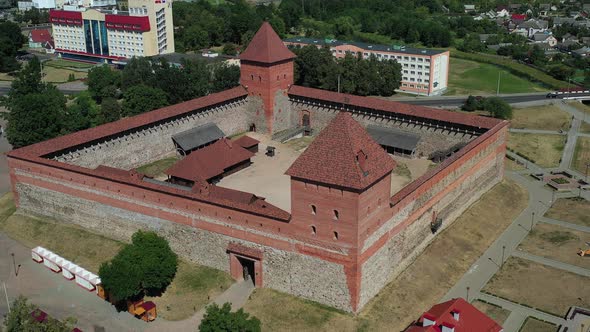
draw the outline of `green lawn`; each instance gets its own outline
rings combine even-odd
[[[164,174],[162,173],[176,163],[180,159],[174,155],[174,157],[170,157],[155,161],[137,168],[136,171],[147,176],[154,177]]]
[[[544,88],[525,79],[516,76],[506,70],[496,66],[489,64],[455,58],[451,58],[450,63],[449,88],[447,95],[490,94],[495,94],[497,90],[498,76],[500,72],[500,93],[520,93],[544,91]]]
[[[61,68],[65,67],[83,69],[91,68],[95,66],[95,64],[80,62],[67,60],[59,59],[55,59],[57,60],[52,60],[45,62],[44,61],[44,66],[58,67]]]

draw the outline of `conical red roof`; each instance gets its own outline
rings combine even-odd
[[[340,112],[336,117],[318,136],[285,173],[289,176],[358,190],[365,189],[383,176],[392,171],[396,163],[384,150],[348,112]]]
[[[265,63],[273,63],[294,58],[297,56],[287,48],[268,22],[264,22],[252,39],[244,52],[238,57],[243,60]]]

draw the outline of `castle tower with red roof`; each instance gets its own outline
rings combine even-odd
[[[299,236],[334,246],[348,252],[351,259],[345,268],[352,307],[356,310],[360,288],[361,270],[357,262],[360,246],[366,235],[368,227],[376,223],[383,213],[389,209],[389,201],[391,186],[391,173],[396,165],[395,161],[375,142],[361,125],[347,112],[340,112],[299,157],[285,173],[291,177],[291,190],[292,222]]]
[[[240,83],[247,89],[250,96],[259,96],[262,100],[264,110],[259,110],[256,116],[265,117],[265,122],[257,121],[260,123],[265,123],[266,128],[259,128],[260,131],[273,132],[275,100],[276,95],[285,92],[294,81],[294,64],[293,60],[296,56],[287,48],[268,22],[264,22],[258,31],[254,36],[246,49],[240,56],[241,66],[241,74]]]

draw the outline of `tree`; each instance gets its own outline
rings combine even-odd
[[[564,65],[558,64],[560,65],[555,65],[550,67],[549,70],[549,74],[557,79],[562,80],[567,80],[572,77],[575,73],[575,69],[571,67]]]
[[[142,84],[128,87],[124,95],[124,99],[122,107],[122,112],[124,116],[132,116],[163,107],[167,105],[167,96],[165,92],[159,88],[155,88]]]
[[[584,81],[583,85],[588,89],[590,89],[590,72],[588,69],[584,74]]]
[[[148,86],[153,86],[155,79],[155,74],[151,64],[150,60],[144,57],[133,57],[128,63],[123,70],[121,76],[121,87],[124,92],[129,88],[140,84]]]
[[[5,317],[4,322],[5,332],[71,332],[76,319],[68,318],[62,322],[49,317],[42,323],[38,322],[30,314],[39,309],[34,305],[29,303],[26,297],[20,296],[10,304],[11,311]]]
[[[34,57],[19,73],[12,85],[7,97],[2,101],[9,111],[4,115],[8,122],[6,130],[7,139],[14,148],[22,147],[58,136],[62,132],[66,106],[66,97],[56,87],[50,84],[41,82],[40,64]]]
[[[228,55],[235,56],[237,53],[237,48],[235,44],[231,43],[226,43],[223,45],[222,52],[223,54]]]
[[[506,102],[500,98],[496,97],[490,97],[485,100],[483,107],[484,110],[490,113],[490,115],[496,118],[503,119],[507,120],[512,118],[512,109],[510,105]]]
[[[114,98],[104,98],[100,107],[100,112],[105,123],[106,123],[118,120],[121,118],[121,108],[119,102]]]
[[[96,126],[104,123],[104,119],[99,111],[99,107],[91,97],[89,91],[83,91],[77,96],[72,105],[67,108],[67,112],[64,123],[63,133],[67,133],[74,132]]]
[[[471,95],[469,95],[464,104],[462,107],[463,110],[468,112],[472,112],[481,108],[481,102],[477,100],[477,98]]]
[[[118,94],[118,89],[121,82],[121,75],[119,71],[115,71],[106,65],[94,67],[89,71],[87,80],[88,90],[91,94],[91,95],[97,103],[101,103],[104,98],[116,98]]]
[[[240,75],[240,70],[239,66],[235,65],[222,64],[218,64],[212,68],[211,92],[217,92],[232,88],[239,85]]]
[[[9,72],[18,70],[20,66],[15,57],[18,51],[26,41],[26,37],[21,33],[19,25],[12,22],[6,21],[4,22],[0,22],[0,72]]]
[[[160,294],[171,282],[176,274],[178,262],[177,256],[171,249],[167,241],[153,232],[138,231],[132,237],[132,242],[124,247],[111,261],[100,265],[99,274],[103,285],[113,300],[117,302],[139,297],[145,294],[152,295]]]
[[[257,318],[245,312],[241,309],[235,312],[231,312],[231,303],[224,303],[222,307],[220,307],[214,303],[206,308],[206,312],[199,326],[199,332],[220,332],[224,331],[231,332],[257,332],[261,331],[261,323]]]

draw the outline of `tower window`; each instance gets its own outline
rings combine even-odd
[[[251,78],[251,80],[254,80],[254,75],[252,73]]]
[[[311,205],[312,213],[314,215],[316,215],[317,209],[316,211],[316,207],[315,205]]]
[[[335,220],[339,220],[339,211],[337,210],[333,210],[333,219]]]
[[[281,80],[280,79],[280,75],[277,75],[277,81]]]
[[[334,240],[338,240],[339,236],[338,232],[334,231]]]
[[[316,227],[315,226],[311,226],[312,234],[312,235],[316,235]]]

